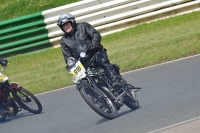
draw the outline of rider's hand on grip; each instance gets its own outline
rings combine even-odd
[[[72,68],[76,61],[74,57],[69,57],[67,60],[67,64],[66,68],[68,71]]]
[[[94,40],[92,42],[91,49],[95,49],[99,47],[97,46],[100,45],[99,42],[98,42]]]

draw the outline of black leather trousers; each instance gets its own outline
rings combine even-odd
[[[108,78],[108,80],[109,78],[112,86],[114,83],[123,84],[121,81],[122,81],[122,77],[118,74],[117,73],[113,67],[110,63],[108,59],[108,57],[106,51],[102,50],[100,53],[100,54],[97,55],[95,60],[98,66],[104,69],[105,73]]]

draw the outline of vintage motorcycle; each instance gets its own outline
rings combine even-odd
[[[95,56],[101,52],[98,52],[91,57],[91,54],[85,54],[90,52],[85,51],[87,52],[81,52],[80,54],[80,58],[74,63],[73,67],[69,70],[72,75],[73,75],[72,80],[74,82],[82,97],[89,106],[97,113],[103,117],[107,119],[113,119],[117,117],[118,116],[118,112],[117,112],[124,104],[130,108],[130,109],[135,110],[139,108],[140,107],[139,102],[137,98],[136,93],[141,88],[137,87],[135,87],[129,84],[124,80],[124,88],[117,89],[117,90],[112,88],[109,81],[110,81],[105,75],[104,70],[96,65],[94,62]],[[119,74],[119,69],[118,65],[114,64],[112,65],[118,74]]]
[[[15,82],[10,82],[8,77],[4,72],[5,67],[3,65],[2,68],[0,72],[0,101],[2,104],[0,110],[0,121],[3,121],[7,118],[5,117],[16,116],[17,113],[23,109],[35,114],[38,114],[42,112],[42,106],[40,102],[32,93]]]

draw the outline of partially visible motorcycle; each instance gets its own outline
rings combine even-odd
[[[0,103],[2,104],[0,108],[0,121],[4,121],[6,118],[7,117],[16,116],[18,112],[22,110],[23,109],[35,114],[38,114],[42,112],[42,106],[40,102],[32,93],[15,82],[10,82],[10,81],[8,77],[4,72],[5,68],[3,65],[2,68],[0,72]]]
[[[135,87],[129,84],[124,80],[122,82],[124,83],[124,87],[119,89],[114,89],[110,84],[110,80],[106,77],[103,69],[97,66],[94,62],[95,58],[100,52],[96,52],[96,54],[90,56],[90,52],[85,51],[80,53],[80,58],[76,61],[74,63],[73,67],[69,70],[72,75],[73,75],[72,80],[76,85],[82,97],[89,106],[97,113],[103,117],[107,119],[113,119],[117,117],[118,115],[118,111],[124,104],[130,108],[130,109],[135,110],[139,108],[140,107],[139,102],[136,95],[136,92],[142,88],[138,87]],[[116,71],[119,75],[119,69],[118,65],[114,64],[113,65]]]

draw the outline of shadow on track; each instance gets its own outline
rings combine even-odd
[[[114,119],[117,119],[119,117],[132,112],[136,110],[129,110],[119,113],[117,118]],[[104,118],[101,119],[95,123],[100,124],[111,120]]]
[[[24,112],[24,113],[17,114],[16,116],[5,117],[7,118],[3,121],[0,121],[0,124],[9,122],[10,121],[21,118],[35,115],[39,115],[37,114],[33,114],[28,112]],[[42,113],[41,112],[41,114],[42,114]]]

